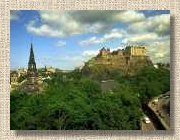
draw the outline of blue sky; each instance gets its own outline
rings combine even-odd
[[[29,57],[30,43],[33,42],[36,63],[38,67],[50,66],[66,70],[73,69],[77,67],[82,66],[84,62],[95,56],[102,47],[107,47],[113,50],[124,48],[125,44],[145,44],[148,50],[148,54],[154,63],[159,62],[170,62],[170,11],[165,10],[127,11],[45,11],[25,10],[15,11],[11,11],[10,26],[10,52],[11,69],[23,68],[27,68],[28,59]]]

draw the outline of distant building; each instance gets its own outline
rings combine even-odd
[[[23,76],[25,76],[27,73],[27,69],[23,68],[21,68],[17,70],[18,74],[18,77]]]
[[[10,74],[10,84],[17,83],[18,81],[18,76],[19,78],[18,73],[17,71],[12,71]]]
[[[46,67],[46,72],[47,74],[51,74],[56,72],[56,69],[52,67],[48,67],[47,69]]]

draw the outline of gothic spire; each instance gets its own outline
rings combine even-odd
[[[33,48],[33,44],[31,43],[30,53],[28,65],[28,69],[34,71],[36,71],[36,65],[35,61]]]
[[[34,56],[33,47],[32,43],[31,42],[30,52],[28,65],[27,76],[27,85],[26,89],[29,91],[36,91],[38,90],[37,83],[37,78],[38,74],[37,72],[35,60]]]
[[[30,54],[29,59],[29,64],[34,64],[35,62],[34,57],[33,46],[31,42]]]

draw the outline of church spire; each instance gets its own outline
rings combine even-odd
[[[36,66],[34,55],[33,46],[31,42],[30,52],[28,65],[27,76],[27,90],[30,91],[36,91],[38,90],[37,81],[38,75],[37,71]]]
[[[33,48],[33,44],[31,43],[30,53],[28,65],[28,70],[36,72],[37,70],[36,69],[36,65],[35,61]]]

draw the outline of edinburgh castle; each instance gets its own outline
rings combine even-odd
[[[103,67],[106,71],[115,69],[120,71],[125,74],[132,74],[137,71],[143,67],[152,65],[152,61],[150,59],[148,55],[147,57],[147,51],[145,47],[141,46],[128,46],[124,49],[119,49],[111,52],[110,49],[107,48],[107,49],[103,47],[99,52],[98,55],[87,62],[86,62],[84,67],[83,72],[87,74],[91,73],[95,69]]]

